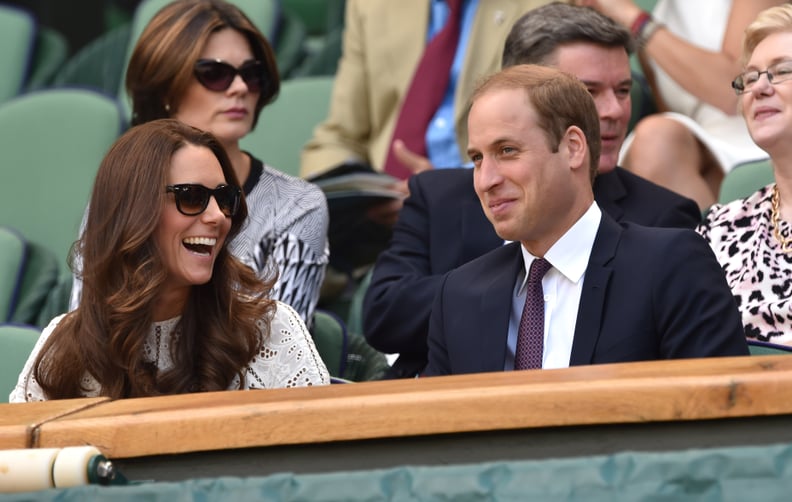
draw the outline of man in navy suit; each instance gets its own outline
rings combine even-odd
[[[409,182],[410,196],[405,202],[388,249],[379,256],[364,302],[364,332],[370,344],[381,351],[401,354],[391,370],[391,377],[411,377],[424,369],[427,358],[426,341],[431,304],[445,273],[503,244],[484,214],[473,187],[473,170],[461,168],[428,171],[412,177]],[[503,57],[503,67],[524,63],[533,63],[557,67],[578,77],[593,96],[599,116],[602,151],[593,190],[595,199],[602,210],[618,222],[629,221],[650,226],[694,228],[700,220],[700,213],[695,203],[616,166],[619,150],[626,135],[631,111],[630,93],[631,79],[629,60],[632,44],[630,33],[608,18],[590,9],[562,4],[550,4],[528,12],[513,27],[507,39]]]
[[[474,92],[468,119],[468,153],[474,164],[474,187],[486,215],[500,238],[510,242],[446,274],[434,302],[429,323],[427,376],[523,369],[517,349],[522,332],[521,317],[532,301],[538,302],[538,350],[534,368],[559,368],[574,365],[679,358],[744,355],[749,353],[736,303],[718,263],[706,242],[690,229],[651,228],[630,223],[619,225],[595,203],[592,185],[597,169],[601,144],[597,111],[588,90],[577,78],[546,66],[521,65],[508,68],[484,81]],[[539,281],[539,291],[528,286],[526,278],[535,261],[549,261],[549,269]]]

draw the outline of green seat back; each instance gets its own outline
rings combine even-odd
[[[282,81],[290,77],[292,73],[302,62],[305,56],[306,29],[301,19],[289,13],[284,13],[281,18],[281,22],[278,30],[277,37],[273,44],[275,49],[278,69],[279,74]]]
[[[349,336],[346,365],[343,377],[347,380],[356,382],[382,379],[386,372],[389,366],[386,356],[369,345],[363,336],[355,333],[350,333]]]
[[[726,203],[747,197],[759,189],[773,182],[774,180],[772,165],[769,159],[745,163],[735,166],[725,177],[720,188],[719,203]]]
[[[46,247],[33,241],[27,241],[26,261],[22,278],[19,288],[18,299],[10,320],[15,323],[20,323],[44,327],[54,315],[46,319],[41,320],[42,312],[50,296],[56,289],[61,274],[66,274],[65,267],[61,267],[54,253]]]
[[[751,355],[792,355],[792,346],[781,345],[768,342],[764,342],[756,340],[748,340],[749,351]]]
[[[56,284],[51,289],[48,293],[43,304],[39,310],[36,321],[30,324],[43,328],[47,326],[53,318],[69,311],[69,303],[73,278],[71,273],[62,273]]]
[[[60,68],[64,65],[67,59],[69,51],[68,41],[61,33],[54,29],[42,26],[39,26],[37,36],[32,68],[26,84],[26,90],[29,91],[46,87],[51,84]]]
[[[7,322],[15,308],[24,269],[26,252],[26,245],[24,239],[15,231],[6,227],[0,227],[0,322]]]
[[[0,60],[3,64],[3,68],[0,74],[0,104],[20,93],[25,82],[34,51],[36,31],[36,21],[28,11],[5,4],[0,4]]]
[[[297,78],[283,81],[277,100],[262,111],[257,127],[240,142],[241,147],[275,168],[294,176],[299,176],[300,154],[303,146],[312,136],[314,127],[327,117],[333,83],[333,76],[318,76],[314,77]]]
[[[345,0],[281,0],[284,12],[293,17],[298,18],[305,27],[307,36],[305,41],[306,49],[309,54],[314,54],[322,49],[325,44],[325,40],[328,35],[343,28],[345,5]]]
[[[316,310],[314,314],[314,321],[311,333],[318,351],[324,362],[331,376],[352,382],[372,380],[381,378],[389,366],[385,355],[372,348],[361,335],[349,332],[339,318],[328,312]]]
[[[292,71],[290,75],[293,78],[324,75],[331,76],[335,75],[342,52],[343,36],[343,27],[339,27],[322,37],[321,43],[311,51],[308,54],[299,66]]]
[[[362,316],[364,298],[371,281],[374,267],[371,267],[356,286],[352,295],[347,318],[347,326],[350,331],[357,334],[364,335]]]
[[[37,328],[30,326],[7,324],[0,324],[0,402],[7,403],[9,395],[15,386],[22,370],[39,337],[40,332]]]
[[[128,122],[131,117],[131,103],[125,89],[126,67],[136,44],[145,27],[158,11],[173,0],[143,0],[136,8],[132,22],[131,33],[124,60],[123,70],[118,91],[118,99],[121,104],[124,117]],[[280,15],[280,6],[278,0],[230,0],[230,2],[238,6],[254,24],[265,36],[270,41],[274,39]]]
[[[127,23],[119,26],[104,33],[83,47],[65,62],[53,79],[53,86],[77,86],[93,88],[109,95],[116,95],[121,84],[121,76],[124,70],[123,65],[131,30],[131,24]]]
[[[28,240],[45,246],[54,252],[59,264],[65,268],[68,251],[76,238],[98,167],[106,152],[121,132],[120,112],[114,100],[91,91],[71,89],[56,89],[29,93],[0,105],[0,148],[5,172],[10,173],[0,185],[0,225],[7,225],[18,230]]]
[[[346,331],[341,323],[331,314],[327,312],[316,310],[314,314],[313,323],[311,332],[315,345],[331,376],[344,378],[342,374],[344,370],[347,345]]]

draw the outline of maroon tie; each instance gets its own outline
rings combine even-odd
[[[551,267],[550,263],[541,257],[533,261],[530,268],[526,289],[526,299],[519,326],[515,358],[515,370],[528,369],[542,369],[544,332],[544,297],[542,285],[542,278]]]
[[[462,0],[447,0],[449,7],[449,14],[445,25],[429,42],[418,65],[407,93],[403,101],[389,148],[384,168],[385,172],[400,179],[407,179],[413,173],[399,162],[393,153],[392,144],[394,139],[402,139],[409,150],[427,157],[425,136],[428,125],[441,103],[448,84],[451,68],[456,51],[460,32]]]

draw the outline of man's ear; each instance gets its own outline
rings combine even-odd
[[[568,156],[570,167],[576,169],[587,164],[586,159],[587,159],[588,149],[586,138],[582,130],[577,126],[571,125],[566,131],[561,143],[562,148],[565,148]]]

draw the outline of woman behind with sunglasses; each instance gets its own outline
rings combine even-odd
[[[84,258],[82,299],[75,311],[56,317],[42,333],[10,397],[11,402],[96,396],[120,398],[221,390],[285,387],[329,384],[329,375],[301,318],[291,307],[268,297],[273,281],[263,281],[229,252],[228,243],[241,229],[248,211],[231,164],[221,145],[213,136],[175,120],[157,120],[133,128],[119,138],[103,160],[96,177],[84,231],[76,246]]]
[[[745,70],[733,80],[732,85],[739,97],[740,108],[750,134],[755,143],[770,155],[776,182],[760,189],[749,197],[723,205],[715,205],[697,230],[708,240],[723,268],[741,311],[747,338],[792,345],[792,225],[792,5],[786,4],[762,11],[745,32],[742,59]]]
[[[131,57],[127,71],[126,84],[133,108],[132,126],[162,118],[173,118],[213,134],[224,146],[243,189],[249,210],[248,220],[240,233],[230,244],[231,252],[263,277],[274,269],[280,274],[272,292],[273,297],[292,305],[309,324],[317,303],[328,260],[327,230],[329,217],[325,198],[319,187],[280,172],[240,149],[239,141],[255,127],[262,109],[276,98],[280,86],[278,72],[272,48],[262,34],[236,6],[220,0],[178,0],[166,6],[154,16],[142,33]],[[80,289],[77,284],[72,293],[72,308],[76,303]]]

